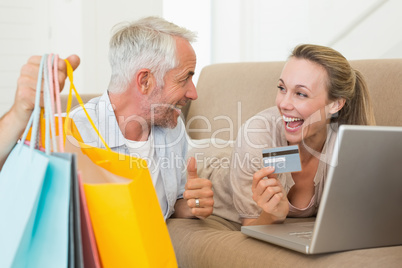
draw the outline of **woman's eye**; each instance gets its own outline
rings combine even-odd
[[[307,98],[308,96],[306,94],[299,92],[296,94],[301,97]]]
[[[281,86],[277,86],[277,87],[279,90],[280,91],[285,91],[285,88]]]

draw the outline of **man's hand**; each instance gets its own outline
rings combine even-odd
[[[175,213],[173,217],[185,218],[196,217],[203,219],[207,217],[212,214],[214,202],[213,198],[212,183],[207,179],[199,178],[197,174],[196,162],[194,157],[191,157],[188,162],[187,167],[188,176],[187,181],[183,195],[184,199],[178,200],[175,207]]]

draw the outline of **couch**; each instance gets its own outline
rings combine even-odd
[[[234,209],[231,200],[230,187],[228,179],[229,163],[232,147],[232,141],[236,139],[237,131],[243,122],[256,113],[268,107],[274,106],[277,81],[285,62],[252,62],[248,63],[238,63],[216,64],[205,67],[201,72],[197,86],[199,98],[183,110],[188,133],[192,139],[190,154],[196,157],[199,175],[210,179],[214,186],[215,199],[214,214],[206,219],[169,219],[167,223],[179,266],[184,267],[308,267],[402,267],[402,245],[398,246],[365,249],[317,255],[306,255],[254,239],[241,233],[238,215]],[[351,65],[362,72],[366,79],[373,100],[377,125],[402,126],[402,63],[402,59],[384,59],[382,60],[361,60],[351,61]],[[294,219],[289,218],[285,221],[310,221],[314,218]]]

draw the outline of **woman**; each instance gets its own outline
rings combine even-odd
[[[287,216],[294,217],[306,217],[315,215],[318,209],[333,148],[339,124],[370,125],[375,124],[369,93],[365,82],[361,74],[350,66],[348,62],[339,52],[327,47],[306,44],[295,47],[283,70],[278,82],[278,91],[276,99],[276,107],[269,108],[259,113],[248,120],[239,131],[232,159],[230,178],[233,190],[233,200],[243,225],[257,225],[283,222]],[[298,144],[302,168],[300,172],[276,174],[274,168],[262,166],[262,149]]]

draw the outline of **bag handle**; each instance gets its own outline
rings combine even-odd
[[[25,143],[29,131],[32,127],[30,143],[30,149],[40,148],[39,144],[40,130],[39,126],[42,118],[45,119],[45,149],[46,154],[50,154],[51,150],[50,143],[52,141],[53,151],[57,151],[56,139],[54,103],[56,102],[56,106],[58,110],[59,133],[62,133],[62,125],[61,108],[60,93],[58,81],[58,70],[57,66],[58,60],[58,55],[54,56],[53,54],[44,54],[41,59],[38,74],[34,107],[34,109],[21,139],[21,144]],[[44,109],[40,107],[40,94],[42,87],[42,79],[43,81],[43,89]],[[60,151],[64,151],[64,144],[62,134],[59,134],[59,143]],[[50,130],[54,138],[52,139],[51,138]],[[55,86],[57,90],[53,90]],[[53,76],[53,69],[55,75]]]
[[[102,143],[108,151],[112,151],[103,138],[88,113],[81,98],[76,89],[73,82],[73,70],[71,66],[71,65],[67,59],[65,59],[65,60],[67,67],[67,73],[70,83],[70,89],[69,93],[67,106],[66,115],[64,126],[65,133],[71,135],[72,137],[71,126],[71,120],[72,120],[69,116],[71,108],[72,100],[72,92],[73,90],[76,97],[79,104],[85,113],[88,120],[97,134],[100,139]],[[78,142],[81,146],[85,146],[85,143],[78,141]]]
[[[58,130],[59,136],[58,134],[59,140],[60,152],[64,152],[63,128],[62,119],[61,105],[60,94],[60,89],[58,75],[58,63],[59,57],[57,53],[54,58],[53,68],[54,74],[54,80],[53,78],[54,84],[56,101],[56,105],[58,121]]]
[[[26,127],[21,139],[21,146],[25,143],[28,133],[32,126],[30,145],[29,145],[32,152],[35,148],[35,144],[37,143],[38,139],[38,131],[40,119],[40,95],[42,84],[42,76],[45,59],[46,58],[42,57],[39,68],[38,78],[36,88],[35,103],[34,108]]]
[[[52,54],[46,54],[42,56],[46,59],[47,63],[48,64],[44,64],[44,86],[43,93],[44,99],[45,127],[45,150],[46,154],[50,154],[51,151],[50,144],[52,141],[52,147],[53,151],[57,152],[56,139],[54,138],[52,139],[50,134],[51,132],[55,138],[56,134],[55,130],[54,107],[54,91],[53,86],[52,65]]]
[[[49,54],[47,61],[47,68],[45,67],[45,83],[48,87],[45,86],[48,90],[49,93],[46,98],[46,109],[51,112],[49,116],[48,112],[46,119],[50,121],[51,128],[51,132],[53,136],[51,140],[53,147],[53,151],[58,152],[56,151],[64,152],[64,145],[62,123],[61,109],[60,90],[58,76],[58,55]],[[56,128],[55,117],[59,118],[58,119],[58,137],[56,135]],[[55,111],[55,105],[57,110],[57,114]],[[58,142],[56,142],[57,138],[58,138]]]

